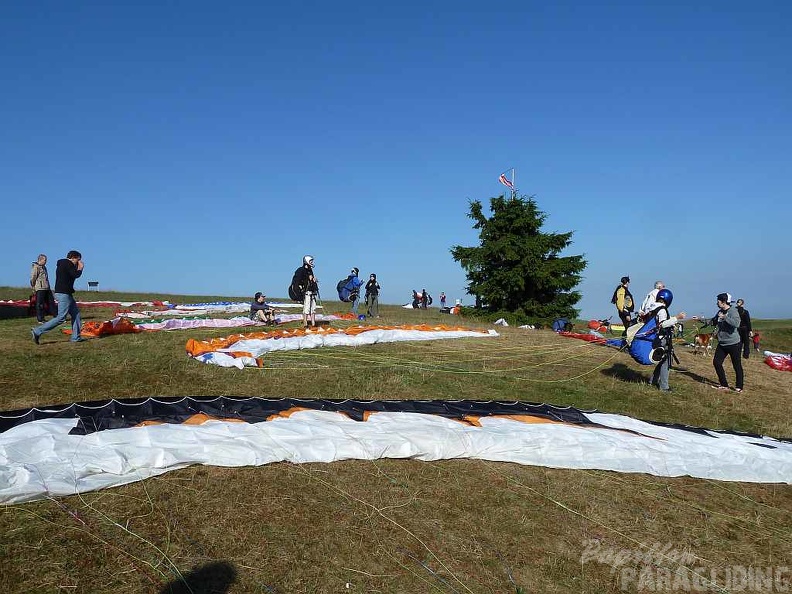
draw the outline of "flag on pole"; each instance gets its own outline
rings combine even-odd
[[[514,186],[512,182],[506,177],[505,173],[502,173],[499,177],[499,182],[506,186],[512,190],[514,190]]]

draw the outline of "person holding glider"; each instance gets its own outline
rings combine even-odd
[[[661,392],[671,392],[668,381],[671,362],[673,355],[673,333],[675,325],[686,317],[686,312],[681,312],[674,316],[670,316],[668,309],[673,300],[673,294],[669,289],[663,288],[658,290],[654,306],[650,311],[656,315],[656,321],[658,330],[656,351],[660,358],[652,375],[651,384],[657,386]]]
[[[256,321],[260,321],[264,322],[268,325],[275,325],[275,319],[274,312],[270,306],[266,302],[266,296],[261,292],[256,292],[250,309],[250,319]]]
[[[737,309],[731,306],[732,298],[729,293],[719,293],[716,298],[719,311],[715,318],[716,322],[716,337],[718,342],[713,359],[713,364],[720,384],[712,387],[722,390],[728,390],[729,386],[724,369],[723,363],[726,357],[729,356],[736,375],[735,386],[735,392],[743,392],[744,374],[740,357],[742,348],[739,332],[741,320]]]
[[[55,298],[58,304],[58,313],[54,318],[37,328],[31,328],[33,342],[38,345],[42,334],[56,327],[65,321],[66,317],[70,316],[72,324],[72,333],[70,341],[75,343],[87,340],[81,337],[81,322],[80,311],[73,297],[75,280],[82,275],[84,265],[80,252],[71,249],[65,258],[58,260],[56,268]]]

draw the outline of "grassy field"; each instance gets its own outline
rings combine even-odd
[[[613,592],[638,590],[624,581],[629,572],[646,566],[630,558],[622,568],[603,562],[607,553],[651,557],[652,576],[677,573],[671,584],[652,584],[655,590],[684,590],[684,584],[727,585],[733,567],[775,568],[792,565],[792,487],[592,471],[573,471],[470,460],[441,461],[379,460],[232,469],[195,466],[120,488],[0,508],[0,592],[440,592]],[[671,373],[672,394],[662,395],[645,384],[651,371],[620,352],[545,331],[498,327],[501,338],[395,344],[267,354],[264,369],[226,369],[194,362],[185,355],[186,339],[229,336],[234,330],[193,330],[113,336],[72,345],[59,330],[43,335],[40,347],[31,343],[31,318],[0,320],[0,410],[100,399],[144,396],[219,395],[276,397],[525,400],[626,414],[642,419],[759,433],[776,437],[792,437],[789,409],[792,374],[773,370],[754,354],[746,363],[746,392],[724,394],[709,387],[715,379],[711,359],[679,346],[680,365]],[[792,321],[755,320],[764,349],[788,352],[792,346]],[[78,299],[123,301],[165,299],[180,303],[243,298],[82,292]],[[382,306],[382,323],[449,322],[447,314]],[[83,320],[110,319],[114,310],[84,307]],[[0,298],[27,298],[28,290],[4,287]],[[327,312],[348,311],[348,304],[325,302]],[[481,324],[454,318],[454,322],[482,328]]]

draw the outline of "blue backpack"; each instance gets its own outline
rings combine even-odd
[[[337,284],[337,290],[340,301],[349,302],[354,300],[359,293],[359,284],[356,286],[355,277],[351,275],[341,280]]]
[[[661,361],[666,352],[664,342],[657,321],[657,315],[662,308],[668,310],[664,307],[659,307],[653,311],[651,316],[636,333],[633,337],[628,348],[628,352],[636,362],[645,365],[654,365]]]

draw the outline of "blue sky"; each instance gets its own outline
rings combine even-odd
[[[688,314],[714,314],[716,293],[727,291],[744,298],[753,317],[792,317],[789,253],[792,75],[790,71],[792,3],[784,2],[412,2],[395,3],[142,2],[138,3],[6,2],[0,11],[0,130],[0,190],[3,196],[2,244],[8,263],[0,269],[0,285],[24,286],[32,260],[43,250],[53,262],[71,248],[82,251],[86,268],[79,290],[95,279],[103,289],[170,293],[286,296],[286,288],[304,253],[314,255],[323,293],[331,299],[336,281],[356,265],[363,276],[377,272],[386,303],[406,303],[413,287],[470,303],[463,269],[449,256],[452,245],[477,245],[478,237],[468,216],[468,200],[488,201],[505,190],[497,176],[513,166],[520,194],[532,195],[547,216],[544,231],[575,232],[569,254],[583,254],[588,262],[579,305],[584,318],[612,316],[611,294],[621,275],[630,274],[633,294],[640,300],[657,278],[665,281]]]

